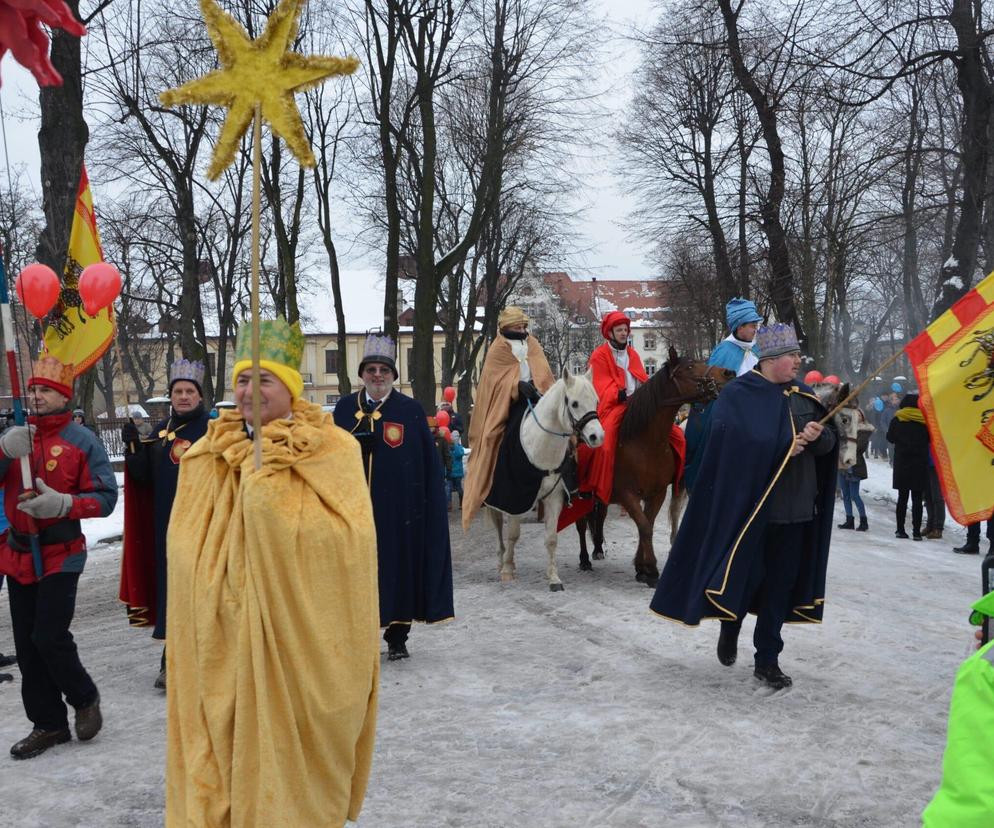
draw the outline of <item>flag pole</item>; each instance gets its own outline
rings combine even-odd
[[[251,348],[252,416],[254,455],[254,467],[257,472],[262,467],[260,368],[260,281],[259,277],[260,261],[260,214],[261,138],[262,124],[261,105],[257,103],[255,107],[253,134],[253,171],[251,245]]]
[[[10,306],[8,284],[1,254],[0,254],[0,323],[5,346],[5,354],[11,386],[11,392],[15,423],[19,425],[25,425],[26,418],[22,400],[22,393],[15,350],[16,341]],[[39,580],[43,575],[43,565],[36,521],[29,515],[25,514],[29,529],[30,546],[35,575]],[[34,484],[29,456],[20,457],[20,467],[24,494],[34,494]]]
[[[900,349],[868,375],[866,379],[852,391],[818,422],[823,425],[833,418],[848,402],[854,398],[872,381],[874,377],[881,373],[887,368],[894,363],[904,354],[904,350]]]

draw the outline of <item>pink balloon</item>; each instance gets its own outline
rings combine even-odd
[[[439,427],[445,427],[449,426],[450,422],[450,416],[447,411],[443,410],[439,410],[435,416],[436,422]]]
[[[805,384],[810,385],[814,385],[824,381],[823,375],[817,370],[811,370],[805,375],[804,380]]]
[[[446,440],[451,440],[451,433],[449,429],[445,426],[439,426],[437,430],[439,435]]]
[[[78,288],[85,312],[91,316],[96,316],[103,308],[111,306],[121,292],[122,284],[120,273],[115,267],[105,262],[90,265],[84,269],[79,279]]]
[[[19,298],[32,315],[39,319],[47,315],[55,305],[59,297],[61,286],[58,278],[53,270],[47,266],[39,263],[34,263],[24,268],[20,273],[15,282],[15,288]]]
[[[456,397],[456,392],[455,388],[451,386],[447,386],[443,391],[443,397],[448,403],[453,403]]]
[[[838,376],[834,375],[829,375],[824,378],[824,382],[836,386],[841,386],[841,381]]]

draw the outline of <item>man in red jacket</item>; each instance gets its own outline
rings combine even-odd
[[[14,759],[27,759],[71,738],[64,698],[75,708],[75,731],[80,742],[92,739],[102,727],[98,688],[81,664],[70,627],[75,608],[77,584],[86,560],[86,545],[80,524],[81,519],[109,515],[117,501],[117,483],[105,450],[93,431],[73,422],[68,404],[72,396],[73,368],[48,355],[35,363],[27,386],[33,410],[29,426],[13,426],[0,435],[0,476],[4,489],[4,508],[11,527],[0,539],[0,573],[7,576],[11,617],[18,665],[22,676],[22,701],[33,728],[30,734],[10,748]],[[19,460],[29,457],[37,495],[25,497]],[[35,532],[40,546],[40,561],[32,552],[32,536]]]
[[[594,350],[589,360],[593,382],[599,398],[598,417],[605,431],[605,441],[599,449],[583,454],[580,475],[582,492],[592,492],[604,504],[610,503],[618,430],[626,408],[628,398],[648,378],[639,355],[629,344],[631,321],[621,311],[612,311],[605,315],[601,323],[601,332],[606,342]]]

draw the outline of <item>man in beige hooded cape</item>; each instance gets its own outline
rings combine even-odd
[[[299,398],[304,384],[298,371],[304,340],[298,328],[280,320],[261,323],[262,467],[255,471],[250,433],[252,386],[246,324],[239,332],[233,376],[237,409],[222,412],[183,457],[169,528],[167,695],[167,827],[340,826],[359,815],[372,761],[379,667],[379,628],[375,529],[357,442],[316,405]]]
[[[511,405],[519,398],[519,382],[528,383],[544,394],[555,381],[541,345],[527,330],[529,318],[518,306],[507,306],[498,317],[498,334],[488,350],[477,389],[469,431],[471,453],[466,470],[462,503],[463,527],[467,529],[490,491],[499,449]]]

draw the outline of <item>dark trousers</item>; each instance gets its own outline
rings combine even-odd
[[[944,530],[946,514],[945,504],[937,470],[934,466],[930,466],[928,474],[929,478],[929,485],[925,493],[926,525],[931,529]]]
[[[973,546],[979,546],[981,523],[979,522],[967,525],[967,544]],[[994,545],[994,518],[990,518],[986,523],[986,536]]]
[[[761,667],[776,665],[784,644],[781,631],[790,608],[791,595],[799,568],[803,535],[807,523],[767,524],[761,550],[755,557],[744,595],[751,596],[748,605],[758,609],[753,641],[755,649],[755,665]],[[723,628],[732,628],[737,635],[742,622],[738,621],[721,621]]]
[[[22,678],[22,698],[26,714],[35,727],[44,730],[59,730],[68,727],[67,710],[62,696],[76,709],[90,704],[97,698],[97,688],[80,662],[75,642],[69,628],[73,618],[79,573],[58,573],[45,577],[36,584],[22,585],[8,578],[9,600],[17,659]]]
[[[908,497],[910,492],[912,506],[912,525],[914,534],[920,534],[922,525],[923,503],[923,492],[919,490],[898,489],[896,512],[897,530],[905,531]]]
[[[383,640],[390,645],[406,644],[411,627],[411,623],[393,623],[386,628],[383,635]]]

